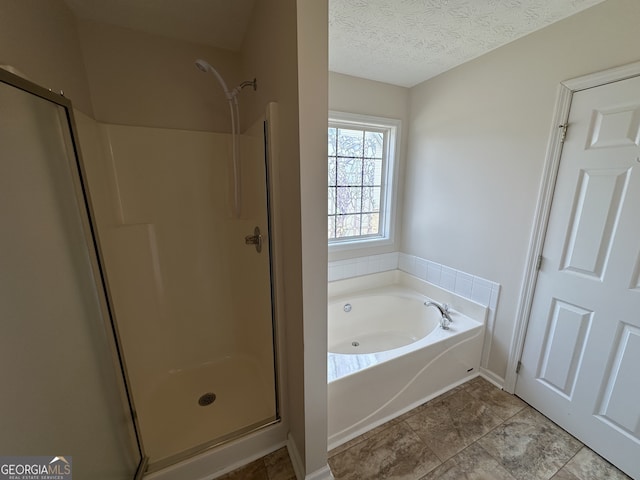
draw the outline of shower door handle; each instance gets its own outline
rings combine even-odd
[[[254,234],[252,235],[245,236],[245,244],[250,245],[255,245],[256,250],[259,254],[262,249],[262,236],[260,230],[257,225],[254,229]]]

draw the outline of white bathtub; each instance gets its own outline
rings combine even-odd
[[[395,349],[416,342],[432,332],[439,324],[439,311],[434,308],[425,308],[423,300],[410,292],[397,287],[388,287],[379,292],[342,299],[335,299],[329,303],[328,310],[329,325],[328,332],[329,352],[337,354],[371,354]]]
[[[333,448],[415,407],[478,374],[487,309],[400,271],[396,270],[329,283],[328,328],[328,394],[329,448]],[[429,300],[450,304],[452,321],[449,331],[439,327],[440,315],[436,308],[423,305]]]

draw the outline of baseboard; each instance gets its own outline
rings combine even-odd
[[[304,480],[305,471],[303,463],[297,448],[295,442],[292,437],[290,431],[287,436],[287,448],[289,455],[294,471],[297,480]]]
[[[483,367],[480,367],[480,375],[488,381],[496,386],[498,389],[504,389],[505,379],[499,376]]]
[[[320,469],[306,476],[304,480],[334,480],[334,477],[328,464]]]
[[[275,425],[247,435],[240,439],[191,457],[181,462],[144,476],[145,480],[207,480],[215,478],[234,470],[277,450],[285,445],[286,434],[284,430],[285,426],[281,422]]]
[[[287,447],[291,461],[297,480],[335,480],[328,464],[321,468],[309,474],[306,474],[305,467],[295,442],[289,432],[287,439]]]

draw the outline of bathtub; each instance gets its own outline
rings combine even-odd
[[[329,448],[333,448],[373,428],[478,375],[487,312],[486,308],[403,272],[396,270],[329,283],[328,328],[328,418]],[[440,328],[440,314],[436,308],[423,305],[429,300],[450,304],[452,322],[448,330]]]

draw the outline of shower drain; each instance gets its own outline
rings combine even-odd
[[[206,406],[210,405],[216,400],[216,396],[213,392],[208,392],[204,394],[198,399],[198,404],[201,406]]]
[[[354,341],[350,344],[354,347],[358,347],[360,344],[359,342],[355,341]]]

